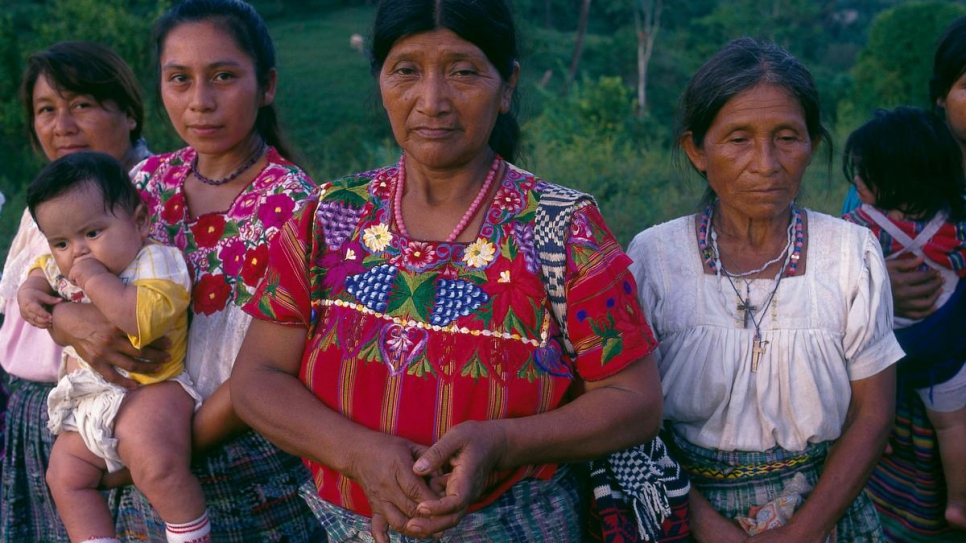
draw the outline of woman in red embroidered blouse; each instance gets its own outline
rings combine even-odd
[[[373,71],[378,77],[383,103],[403,155],[398,164],[340,179],[322,187],[318,198],[288,222],[270,249],[267,277],[246,309],[255,317],[230,377],[233,406],[243,419],[286,450],[303,456],[317,485],[306,496],[332,541],[362,541],[370,530],[376,542],[439,535],[461,541],[581,541],[576,475],[565,463],[593,458],[653,438],[661,417],[661,392],[655,365],[649,355],[656,345],[636,300],[636,285],[627,270],[629,263],[593,204],[577,208],[565,237],[567,329],[576,357],[567,355],[544,288],[534,237],[536,208],[551,186],[503,159],[513,159],[518,128],[510,111],[519,70],[509,10],[503,2],[395,0],[381,3],[374,24]]]

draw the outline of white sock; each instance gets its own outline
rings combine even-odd
[[[165,523],[167,543],[211,543],[210,528],[210,523],[207,510],[197,520],[182,524]]]

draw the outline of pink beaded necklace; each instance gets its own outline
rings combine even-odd
[[[497,174],[502,166],[503,160],[500,156],[496,155],[485,180],[479,192],[451,234],[446,238],[445,243],[453,243],[477,213],[496,178]],[[402,199],[406,177],[405,158],[405,153],[400,159],[398,167],[397,180],[393,197],[393,211],[396,227],[403,236],[410,237],[403,220],[402,211]]]

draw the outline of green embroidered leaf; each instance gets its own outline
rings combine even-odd
[[[364,363],[377,362],[381,363],[380,353],[375,338],[373,338],[359,351],[358,359]]]
[[[622,352],[623,348],[623,339],[617,339],[615,340],[605,340],[602,346],[602,354],[601,365],[605,365],[611,360]]]
[[[533,363],[532,358],[526,362],[526,364],[518,371],[517,376],[519,378],[525,378],[528,382],[532,383],[538,376],[538,372]]]
[[[471,376],[474,380],[478,380],[481,377],[488,377],[488,370],[484,364],[483,365],[478,355],[475,352],[473,356],[470,360],[461,370],[461,375],[464,377]]]
[[[410,366],[406,372],[409,375],[417,377],[423,377],[428,374],[435,376],[435,372],[425,356],[422,356],[419,363]]]
[[[435,294],[435,281],[438,274],[425,274],[416,275],[402,270],[396,275],[395,284],[399,287],[391,292],[389,302],[386,312],[391,315],[402,317],[417,317],[423,321],[428,320]]]
[[[239,229],[238,224],[234,221],[228,221],[225,226],[225,231],[224,229],[223,237],[237,237],[239,234]]]

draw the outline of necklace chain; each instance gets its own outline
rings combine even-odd
[[[496,176],[503,164],[502,156],[496,155],[483,184],[478,194],[452,232],[446,239],[444,243],[453,243],[465,229],[469,223],[477,213],[495,180]],[[393,213],[396,226],[399,232],[408,239],[410,236],[405,226],[402,214],[402,199],[406,178],[406,158],[404,153],[399,161],[396,185],[393,196]]]
[[[792,214],[787,230],[787,242],[778,255],[759,268],[739,273],[728,272],[721,259],[717,241],[717,233],[714,228],[712,219],[713,209],[710,205],[702,215],[702,219],[699,225],[699,247],[704,261],[719,279],[723,274],[739,299],[737,309],[744,312],[744,328],[748,327],[749,319],[754,327],[751,372],[757,372],[760,356],[765,353],[768,341],[763,341],[760,328],[768,309],[772,304],[782,279],[787,275],[794,275],[804,243],[804,229],[801,213],[794,204],[791,210]],[[753,277],[784,258],[782,265],[774,278],[775,284],[761,308],[751,304],[750,285]],[[743,300],[734,278],[744,281],[746,293]],[[709,247],[708,236],[712,240]],[[761,312],[756,316],[756,309]]]
[[[198,168],[198,154],[196,153],[191,162],[190,167],[191,173],[201,182],[211,186],[218,186],[226,184],[238,177],[256,163],[261,157],[267,146],[263,139],[260,144],[246,162],[227,176],[220,179],[211,179],[201,174]]]

